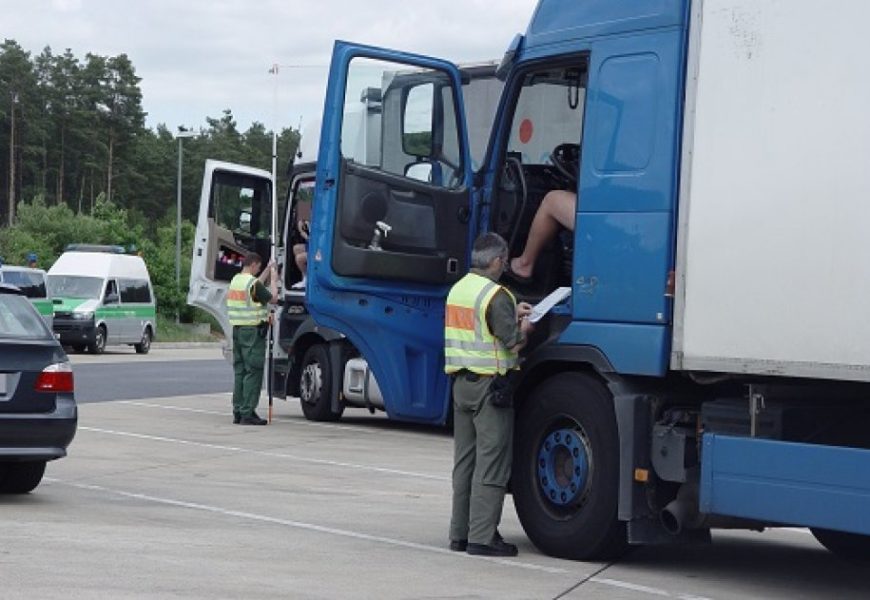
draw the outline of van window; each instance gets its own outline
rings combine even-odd
[[[151,303],[151,295],[147,280],[121,279],[119,280],[121,300],[124,303]]]
[[[117,284],[115,280],[109,280],[106,285],[105,293],[104,298],[104,302],[109,302],[110,297],[114,297],[114,302],[118,302],[119,298]]]
[[[47,297],[47,293],[44,277],[41,273],[29,271],[18,271],[4,270],[2,273],[2,282],[13,285],[19,288],[26,297],[31,298],[43,298]]]
[[[59,298],[92,299],[99,299],[103,284],[103,279],[96,277],[61,275],[48,275],[48,289],[52,297]]]

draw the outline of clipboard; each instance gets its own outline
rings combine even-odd
[[[571,287],[559,287],[548,295],[533,307],[531,312],[528,318],[531,323],[537,323],[547,313],[554,307],[571,295]]]

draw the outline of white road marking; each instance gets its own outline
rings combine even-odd
[[[450,481],[451,477],[360,464],[305,457],[274,451],[259,450],[174,438],[84,426],[80,425],[77,431],[86,431],[111,435],[198,447],[224,451],[273,457],[313,464],[334,466],[352,469],[438,481]]]
[[[641,592],[652,595],[670,597],[671,594],[663,590],[642,585],[605,578],[594,577],[589,581],[596,583],[633,591]]]
[[[707,597],[681,594],[677,595],[662,589],[616,580],[609,578],[593,577],[589,581],[599,584],[633,591],[661,597],[675,597],[681,600],[711,600]]]
[[[289,420],[281,419],[278,423],[291,425],[350,431],[366,434],[384,434],[383,430],[378,428],[368,428],[363,425],[345,425],[333,423],[316,422],[298,419]],[[134,400],[118,400],[112,404],[124,404],[142,407],[194,413],[228,417],[228,412],[202,409]],[[394,431],[389,431],[390,435],[394,437],[403,437],[419,439],[419,434],[406,433]],[[442,439],[447,443],[452,443],[452,438],[446,436]],[[232,394],[222,394],[228,398]],[[166,399],[178,399],[174,397],[166,397]],[[218,394],[210,394],[207,396],[214,396]]]
[[[54,483],[85,490],[105,493],[133,499],[206,512],[253,521],[278,525],[359,540],[381,543],[399,547],[439,554],[461,559],[480,560],[515,568],[539,571],[552,574],[568,575],[571,573],[563,569],[518,561],[491,557],[470,556],[464,553],[454,552],[449,549],[352,531],[242,511],[227,509],[215,506],[118,490],[96,485],[70,482],[54,478],[45,478],[46,482]]]

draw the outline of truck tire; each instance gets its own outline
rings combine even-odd
[[[304,355],[300,371],[299,391],[302,411],[307,419],[313,421],[336,421],[341,417],[342,409],[337,412],[332,410],[332,366],[330,362],[327,344],[315,344],[309,348]]]
[[[562,373],[540,383],[517,413],[512,485],[517,514],[529,538],[542,552],[555,557],[583,560],[608,560],[620,556],[627,548],[626,527],[617,517],[619,474],[619,443],[617,426],[611,397],[605,387],[589,376],[578,373]]]
[[[9,494],[24,494],[28,493],[37,487],[43,477],[46,465],[46,461],[29,461],[27,462],[13,462],[0,465],[0,493]]]
[[[870,536],[818,528],[811,528],[812,535],[828,550],[840,558],[865,562],[870,561]]]

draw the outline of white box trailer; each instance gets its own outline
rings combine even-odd
[[[815,0],[709,0],[693,2],[687,77],[677,255],[677,289],[671,365],[673,369],[870,381],[870,236],[870,81],[861,68],[867,49],[866,23],[870,20],[870,4],[861,0],[843,0],[834,3]]]

